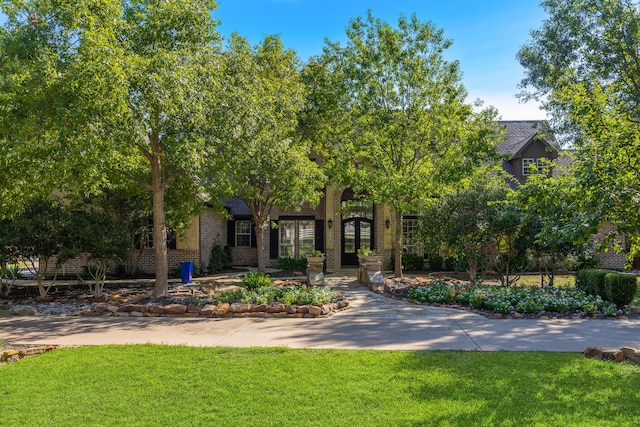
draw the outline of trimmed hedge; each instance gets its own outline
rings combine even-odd
[[[576,275],[576,287],[588,294],[593,295],[598,295],[604,298],[606,293],[605,288],[605,277],[607,274],[614,273],[613,271],[600,269],[585,269],[577,271]]]
[[[441,271],[442,269],[443,264],[444,260],[442,256],[435,254],[429,256],[429,266],[432,271]]]
[[[632,302],[637,292],[638,287],[636,276],[628,274],[623,274],[609,270],[595,269],[586,269],[577,271],[576,278],[576,287],[588,294],[594,296],[599,295],[605,300],[612,302],[619,306],[627,305]]]
[[[619,306],[627,305],[631,303],[635,297],[638,288],[636,276],[627,274],[611,273],[605,276],[605,293],[606,299],[614,303]]]

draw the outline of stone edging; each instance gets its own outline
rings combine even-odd
[[[600,347],[587,347],[583,353],[586,357],[609,361],[620,362],[627,360],[640,364],[640,350],[629,347],[624,347],[620,349],[603,349]]]
[[[10,349],[0,350],[0,365],[5,364],[16,362],[24,358],[29,357],[35,356],[46,352],[53,351],[59,347],[55,345],[47,345],[45,346],[38,346],[26,348],[18,349]]]
[[[260,304],[222,303],[217,305],[207,304],[201,307],[193,305],[175,304],[161,305],[156,303],[142,304],[130,304],[118,305],[107,303],[97,303],[93,307],[85,309],[76,315],[86,317],[187,317],[196,318],[200,317],[211,318],[239,317],[276,318],[305,318],[328,317],[339,311],[349,308],[349,303],[346,299],[334,303],[318,305],[287,305],[280,303]],[[38,314],[36,308],[22,308],[17,311],[11,311],[13,315],[33,316]]]

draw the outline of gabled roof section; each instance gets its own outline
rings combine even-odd
[[[539,141],[551,148],[554,152],[558,152],[557,143],[546,122],[541,120],[531,120],[527,121],[499,121],[498,124],[502,126],[506,126],[505,140],[497,145],[498,151],[500,155],[507,156],[509,160],[515,158],[521,157],[521,152],[534,141]]]
[[[250,209],[247,204],[236,196],[232,196],[231,198],[224,203],[224,206],[234,218],[252,218],[252,213]]]

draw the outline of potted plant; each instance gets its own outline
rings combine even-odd
[[[310,253],[306,254],[306,256],[308,264],[319,264],[324,262],[325,258],[325,254],[318,250],[315,250]]]

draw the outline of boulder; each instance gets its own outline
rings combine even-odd
[[[222,303],[213,309],[213,314],[217,316],[223,316],[229,313],[230,309],[230,304],[228,303]]]
[[[163,307],[164,314],[173,315],[177,315],[184,314],[187,310],[187,306],[182,304],[170,304]]]
[[[640,350],[633,348],[627,347],[623,347],[621,350],[626,358],[636,363],[640,363]]]
[[[602,349],[599,347],[588,347],[584,350],[583,354],[587,357],[593,358],[600,359],[602,354]]]
[[[611,361],[620,362],[624,361],[625,357],[625,356],[621,350],[617,349],[607,349],[602,351],[602,359]]]

